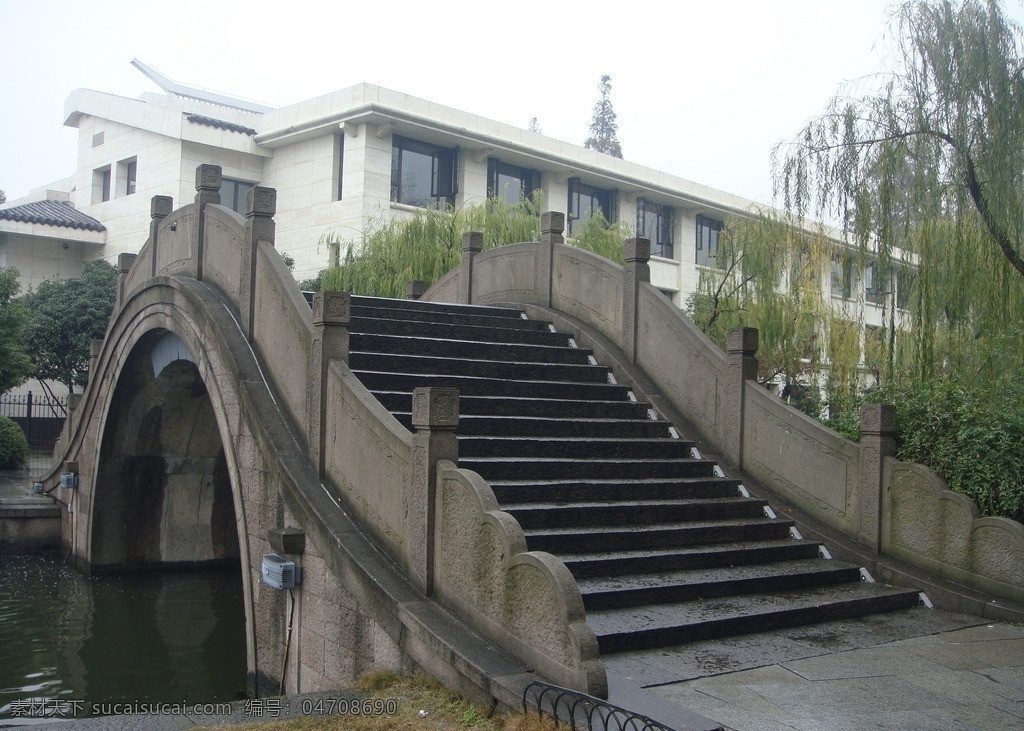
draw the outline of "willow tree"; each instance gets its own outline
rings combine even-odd
[[[1019,326],[1024,309],[1024,63],[1021,28],[1007,18],[996,0],[917,0],[900,5],[893,17],[897,69],[870,92],[857,97],[840,96],[831,101],[824,114],[808,123],[794,142],[775,149],[776,190],[790,213],[836,222],[862,253],[878,259],[876,270],[884,289],[891,291],[897,270],[894,258],[907,260],[917,272],[913,301],[917,374],[921,378],[954,367],[962,347],[977,352],[969,368],[988,368],[999,351],[1019,351],[1023,338]],[[895,350],[896,320],[890,316],[889,354]]]

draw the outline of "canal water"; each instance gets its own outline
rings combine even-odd
[[[25,716],[29,702],[70,705],[81,718],[96,704],[125,703],[211,703],[237,700],[246,694],[246,657],[242,584],[239,569],[200,570],[126,577],[87,577],[64,565],[64,554],[35,554],[0,557],[0,723]]]

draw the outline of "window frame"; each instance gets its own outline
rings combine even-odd
[[[221,204],[242,216],[246,216],[246,200],[248,191],[255,187],[257,183],[229,177],[222,176],[219,192]],[[225,201],[225,186],[231,184],[231,202]]]
[[[832,297],[848,300],[853,297],[852,264],[852,259],[848,254],[837,256],[833,256],[830,260],[830,293]]]
[[[637,214],[636,231],[638,237],[648,238],[651,243],[651,255],[674,259],[674,239],[675,217],[674,207],[670,205],[657,203],[641,197],[637,199]],[[654,216],[653,228],[654,236],[648,235],[648,216]]]
[[[567,221],[568,235],[572,236],[577,220],[581,224],[590,219],[594,214],[595,207],[593,203],[597,201],[597,210],[601,212],[608,223],[614,223],[616,219],[617,190],[611,189],[605,189],[582,182],[579,177],[571,177],[568,182]],[[581,202],[585,196],[590,202],[588,213],[585,217],[581,216]]]
[[[392,139],[391,202],[421,208],[440,208],[442,203],[448,207],[454,207],[458,191],[459,147],[451,148],[393,134]],[[420,198],[412,200],[410,194],[403,190],[403,158],[406,152],[430,157],[431,165],[429,202],[424,206]]]
[[[537,190],[541,188],[540,174],[537,170],[505,162],[495,157],[487,157],[487,195],[489,199],[499,198],[510,205],[515,205],[527,199]],[[499,185],[499,181],[502,176],[513,178],[519,181],[519,193],[518,200],[514,201],[509,199]]]
[[[865,301],[878,306],[884,305],[887,292],[882,289],[882,278],[876,273],[877,261],[871,261],[865,266],[863,274],[864,295]]]
[[[724,228],[724,221],[697,213],[695,220],[695,265],[708,268],[725,269],[724,262],[719,261],[718,253],[720,249],[719,235]],[[702,257],[701,253],[703,249],[702,232],[703,227],[709,230],[708,239],[708,250]]]

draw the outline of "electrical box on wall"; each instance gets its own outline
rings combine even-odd
[[[301,584],[302,567],[278,554],[271,553],[262,555],[262,580],[268,585],[277,589],[291,589]]]
[[[78,485],[78,475],[72,472],[64,472],[60,474],[60,488],[75,489]]]

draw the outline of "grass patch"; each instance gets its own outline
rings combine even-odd
[[[427,676],[404,677],[389,671],[378,671],[362,677],[357,684],[357,690],[366,694],[368,701],[397,701],[394,714],[352,714],[314,717],[310,716],[280,720],[263,720],[231,726],[219,726],[214,728],[238,731],[443,731],[447,729],[472,729],[476,731],[552,731],[556,728],[552,721],[539,719],[537,715],[516,713],[488,717],[491,709],[472,704],[458,697]]]

